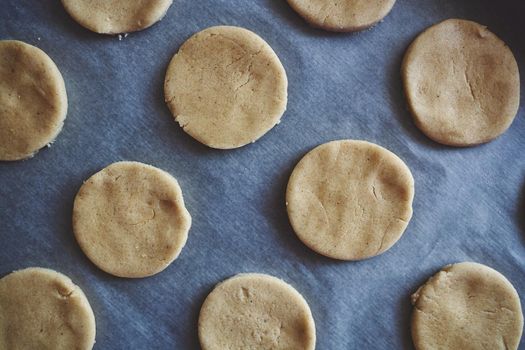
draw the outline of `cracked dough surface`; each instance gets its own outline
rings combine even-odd
[[[510,126],[518,111],[520,95],[520,81],[517,63],[510,49],[494,34],[484,26],[471,21],[450,19],[429,28],[417,37],[406,53],[402,67],[402,76],[408,104],[417,126],[429,137],[439,143],[454,146],[470,146],[491,141],[505,132]]]
[[[161,20],[167,12],[172,3],[172,0],[62,0],[62,4],[74,20],[84,27],[92,31],[103,34],[113,34],[126,33],[138,31],[149,27]]]
[[[32,156],[39,150],[52,142],[61,131],[67,112],[67,96],[64,81],[57,67],[47,54],[35,47],[19,41],[9,40],[2,40],[0,44],[0,160],[11,161],[24,159]]]
[[[447,266],[428,281],[411,297],[414,308],[412,319],[412,334],[414,343],[417,350],[436,350],[457,349],[472,350],[489,349],[514,350],[518,349],[523,327],[523,316],[519,297],[515,289],[505,277],[493,269],[481,264],[467,262]]]
[[[316,341],[315,326],[309,306],[302,296],[292,286],[277,278],[262,274],[239,274],[217,285],[213,291],[209,294],[201,308],[198,325],[200,343],[203,350],[243,349],[260,350],[272,349],[277,350],[314,350]]]
[[[52,270],[41,268],[29,268],[11,273],[0,280],[0,349],[11,349],[24,350],[45,349],[68,350],[72,349],[85,350],[92,349],[95,341],[95,319],[88,301],[81,289],[77,286],[66,276]]]
[[[414,181],[410,171],[403,161],[391,152],[377,145],[365,141],[341,140],[320,145],[308,153],[296,166],[289,180],[286,196],[288,214],[294,230],[298,236],[308,247],[325,256],[342,260],[359,260],[369,258],[383,253],[397,242],[405,230],[412,215],[412,203],[414,195]]]
[[[301,16],[312,25],[329,31],[346,32],[357,31],[365,29],[372,26],[380,21],[388,15],[395,3],[395,0],[287,0],[291,7]]]
[[[286,109],[287,99],[287,80],[286,73],[278,57],[269,45],[255,33],[240,27],[220,26],[206,29],[196,34],[184,43],[169,65],[165,81],[165,99],[176,120],[187,133],[200,142],[212,148],[223,149],[237,148],[253,142],[261,137],[277,124]]]
[[[106,272],[119,277],[136,278],[151,276],[163,270],[178,257],[186,242],[191,224],[191,217],[185,207],[181,190],[176,179],[166,172],[151,166],[136,162],[119,162],[110,165],[88,179],[82,186],[75,199],[73,213],[73,227],[76,239],[83,251],[93,263]]]

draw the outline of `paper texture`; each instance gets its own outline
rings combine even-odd
[[[66,14],[59,1],[2,0],[0,7],[0,39],[18,39],[37,46],[49,54],[65,77],[70,107],[63,131],[52,146],[24,162],[0,163],[0,276],[24,267],[39,266],[55,269],[70,276],[87,294],[97,319],[97,349],[198,349],[197,322],[200,305],[216,283],[239,272],[260,272],[277,276],[292,284],[308,301],[317,324],[317,349],[410,349],[410,294],[445,264],[473,260],[491,266],[507,276],[521,295],[525,297],[525,122],[523,105],[509,132],[488,145],[465,149],[446,148],[429,140],[414,126],[403,96],[400,75],[401,60],[408,45],[424,28],[447,18],[466,18],[485,24],[510,46],[525,73],[525,40],[522,16],[525,4],[521,1],[400,0],[386,19],[375,28],[356,34],[336,34],[310,28],[283,0],[175,0],[164,19],[150,29],[123,37],[98,35],[81,27]],[[328,141],[345,138],[370,140],[396,153],[412,170],[416,185],[413,218],[401,240],[382,256],[359,262],[340,262],[317,255],[300,242],[290,227],[285,208],[285,189],[289,175],[300,158],[313,147]],[[182,43],[194,33],[213,25],[235,25],[254,30],[273,47],[287,70],[289,82],[289,102],[282,122],[256,143],[237,150],[220,151],[207,148],[185,134],[172,117],[163,100],[163,82],[167,65]],[[179,180],[193,223],[185,249],[170,267],[150,279],[130,280],[113,277],[96,268],[81,251],[72,234],[71,215],[74,197],[84,180],[107,165],[118,160],[141,161],[166,170]]]

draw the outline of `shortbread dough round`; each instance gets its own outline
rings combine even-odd
[[[209,28],[196,34],[186,41],[172,60],[167,71],[165,82],[165,99],[176,120],[187,133],[200,142],[210,147],[220,149],[229,149],[241,147],[257,140],[277,124],[285,111],[287,103],[287,80],[286,73],[278,57],[269,45],[255,33],[242,28],[226,26]]]
[[[377,145],[365,141],[341,140],[327,143],[317,147],[308,153],[296,166],[289,180],[286,196],[288,214],[294,230],[300,239],[313,250],[323,255],[340,260],[361,260],[381,254],[393,246],[399,239],[405,230],[412,215],[412,203],[414,195],[414,181],[410,171],[403,161],[391,152]]]
[[[81,25],[88,29],[97,33],[106,34],[112,34],[127,33],[142,30],[151,26],[162,19],[167,12],[173,1],[171,0],[62,0],[63,5],[68,13]]]
[[[395,0],[287,0],[291,7],[308,22],[313,26],[321,28],[325,30],[340,32],[350,32],[362,30],[370,27],[377,23],[387,16],[395,4]]]
[[[486,349],[517,350],[520,341],[523,327],[523,316],[519,297],[516,291],[509,281],[498,272],[484,265],[468,262],[447,266],[421,287],[412,297],[414,308],[412,319],[412,335],[416,350],[459,349],[471,350]]]
[[[96,330],[93,312],[86,297],[80,288],[74,284],[68,277],[52,270],[41,268],[29,268],[11,273],[0,280],[0,349],[15,349],[19,350],[50,349],[65,350],[70,349],[87,350],[93,348]]]
[[[514,56],[506,44],[484,26],[471,21],[455,19],[450,19],[429,28],[417,37],[406,53],[402,67],[402,76],[409,107],[417,125],[427,136],[435,141],[446,145],[462,147],[475,145],[491,141],[505,132],[510,126],[518,111],[520,95],[520,80],[518,67]]]
[[[48,55],[38,48],[19,41],[9,40],[1,40],[0,45],[0,160],[7,161],[14,161],[31,157],[39,150],[52,142],[61,131],[67,112],[67,96],[64,81],[57,67]]]
[[[191,217],[185,207],[181,190],[176,179],[166,172],[151,166],[136,162],[119,162],[111,165],[89,178],[83,185],[75,198],[73,214],[73,227],[76,238],[81,248],[91,261],[101,269],[115,276],[131,278],[139,278],[153,275],[163,270],[178,257],[186,242],[191,224]]]
[[[292,286],[277,278],[263,274],[239,274],[217,285],[213,291],[207,297],[201,309],[198,325],[200,343],[203,350],[241,349],[262,350],[268,349],[305,350],[314,350],[316,341],[315,326],[309,306],[302,296]]]

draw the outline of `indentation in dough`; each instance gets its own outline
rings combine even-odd
[[[372,192],[376,200],[379,200],[379,198],[377,194],[375,185],[370,186],[372,187]]]
[[[125,224],[133,226],[138,225],[145,224],[150,221],[155,219],[156,213],[154,208],[150,207],[144,203],[134,203],[133,205],[125,204],[116,206],[114,209],[114,215],[118,218]]]
[[[241,287],[240,292],[240,294],[239,292],[242,301],[245,301],[250,300],[251,296],[251,294],[249,288],[245,287]]]
[[[56,290],[57,290],[58,295],[62,298],[66,299],[70,298],[73,294],[75,290],[66,286],[60,285],[58,285]]]

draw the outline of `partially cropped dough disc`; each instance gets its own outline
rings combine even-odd
[[[103,34],[113,34],[135,32],[149,27],[163,18],[173,1],[171,0],[61,0],[66,10],[79,24],[92,31]]]
[[[95,341],[95,319],[89,303],[81,289],[77,286],[67,277],[52,270],[41,268],[28,268],[11,273],[0,280],[0,349],[32,350],[39,349],[70,350],[70,349],[87,350],[92,349]]]
[[[80,189],[75,199],[73,214],[73,227],[76,238],[82,249],[91,261],[104,271],[120,277],[137,278],[153,275],[165,269],[171,262],[177,258],[186,242],[191,224],[191,217],[185,207],[181,190],[177,182],[170,174],[151,166],[136,162],[119,162],[111,165],[89,178]]]
[[[383,19],[391,10],[395,3],[395,0],[287,0],[291,7],[312,25],[330,31],[345,32],[349,32],[362,30],[372,26]]]
[[[243,349],[260,350],[272,349],[277,350],[314,350],[316,341],[315,326],[309,306],[301,295],[292,287],[278,278],[262,274],[240,274],[218,284],[206,299],[201,309],[198,326],[200,343],[203,350]]]
[[[467,20],[450,19],[429,28],[417,37],[406,53],[402,68],[402,75],[408,103],[416,124],[427,136],[439,143],[454,146],[470,146],[491,141],[507,130],[517,114],[520,96],[520,81],[517,63],[511,51],[504,42],[482,25]]]
[[[391,152],[377,145],[365,141],[341,140],[321,145],[309,152],[296,166],[289,180],[286,196],[288,214],[294,230],[300,239],[313,250],[328,257],[344,260],[360,260],[381,254],[394,245],[402,235],[412,215],[412,203],[414,195],[414,181],[410,171],[401,159]]]
[[[0,44],[0,160],[9,161],[24,159],[32,156],[39,150],[53,141],[61,130],[67,113],[67,96],[64,81],[57,67],[47,54],[35,47],[19,41],[3,40]]]
[[[519,297],[516,291],[509,281],[498,272],[484,265],[469,262],[447,266],[434,276],[417,291],[412,297],[414,308],[412,319],[412,334],[414,343],[417,350],[443,350],[454,349],[473,350],[486,349],[517,350],[520,342],[523,326],[523,316]]]
[[[167,71],[165,83],[165,99],[176,120],[187,133],[200,142],[212,148],[229,149],[241,147],[260,138],[278,123],[286,108],[287,100],[287,79],[285,71],[278,57],[269,45],[256,34],[243,28],[224,26],[220,26],[207,29],[196,34],[186,41],[172,60]]]

